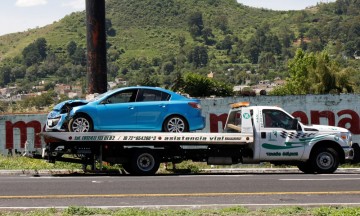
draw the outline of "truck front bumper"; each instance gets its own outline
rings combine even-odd
[[[353,148],[349,147],[343,147],[344,152],[345,156],[345,161],[349,161],[353,160],[354,156],[354,152]]]

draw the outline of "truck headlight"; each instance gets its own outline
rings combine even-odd
[[[351,147],[352,141],[352,136],[351,132],[341,132],[340,134],[340,138],[347,142]]]

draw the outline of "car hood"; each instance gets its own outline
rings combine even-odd
[[[60,110],[65,104],[70,106],[73,107],[87,104],[89,102],[85,100],[67,100],[65,101],[64,101],[58,104],[54,107],[54,110]]]

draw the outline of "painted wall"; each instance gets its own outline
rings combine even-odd
[[[345,95],[321,95],[287,96],[282,97],[278,96],[237,97],[229,98],[224,98],[202,99],[203,115],[206,116],[207,126],[202,132],[221,132],[226,119],[228,110],[231,103],[242,101],[249,101],[251,105],[263,105],[278,106],[283,108],[288,112],[299,118],[305,124],[318,124],[333,125],[347,128],[354,134],[353,138],[354,142],[360,142],[360,95],[347,94]],[[29,151],[40,150],[44,143],[38,133],[43,130],[46,119],[46,114],[20,114],[18,115],[0,115],[0,153],[5,154],[21,152],[25,151],[25,142],[28,142]]]

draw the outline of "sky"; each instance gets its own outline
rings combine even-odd
[[[42,27],[46,25],[51,24],[55,21],[57,21],[69,14],[76,11],[81,11],[85,10],[85,0],[0,0],[0,35],[17,32],[25,31],[31,28]]]
[[[85,10],[85,0],[0,0],[0,35],[18,32],[25,31],[31,28],[42,27],[59,20],[65,16],[73,12]],[[272,9],[275,10],[299,10],[304,9],[309,6],[313,6],[317,4],[317,2],[332,2],[336,0],[237,0],[238,2],[248,6]]]

